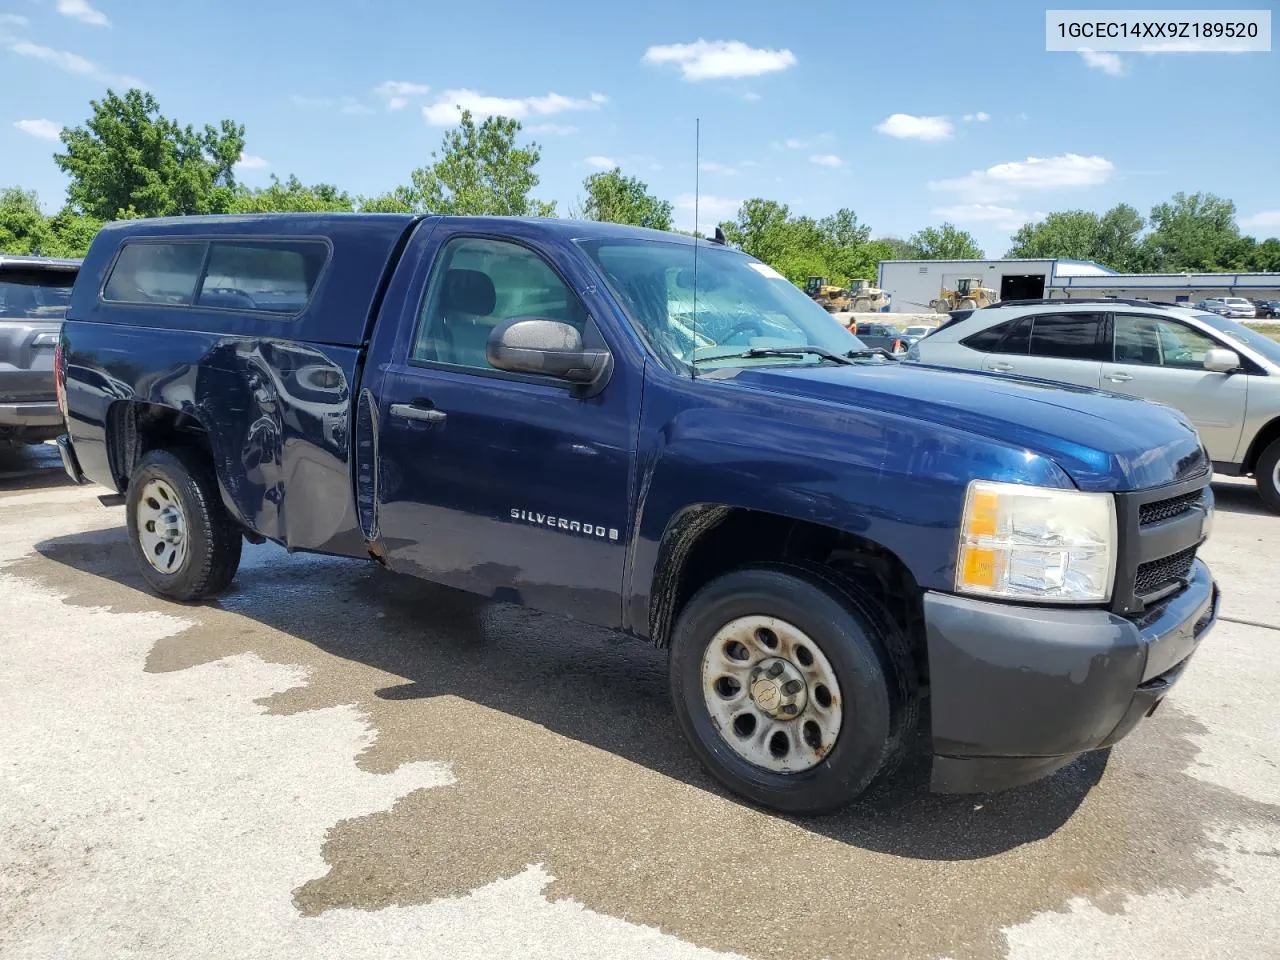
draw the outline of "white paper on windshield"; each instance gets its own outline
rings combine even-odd
[[[766,264],[758,262],[752,262],[748,265],[758,273],[770,279],[774,279],[785,280],[783,276],[771,267]]]

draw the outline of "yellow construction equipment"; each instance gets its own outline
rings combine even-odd
[[[938,298],[930,302],[930,306],[937,314],[945,314],[958,309],[976,309],[996,303],[999,299],[998,293],[993,289],[982,287],[980,279],[974,278],[962,278],[957,281],[956,290],[943,289]]]
[[[827,278],[818,276],[810,276],[806,280],[804,289],[807,295],[829,312],[838,312],[851,310],[853,299],[849,290],[841,286],[830,284]]]
[[[856,278],[851,281],[849,295],[853,302],[853,310],[860,313],[871,312],[880,312],[888,306],[889,300],[886,293],[883,289],[873,286],[871,280]]]

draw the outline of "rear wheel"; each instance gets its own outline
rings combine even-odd
[[[788,813],[809,814],[836,809],[854,800],[886,765],[895,762],[914,727],[915,705],[903,703],[906,687],[889,657],[880,619],[864,595],[831,577],[807,568],[772,565],[726,573],[699,591],[683,609],[672,637],[669,679],[678,723],[693,749],[709,772],[736,793],[758,804]]]
[[[1280,513],[1280,440],[1275,440],[1266,447],[1260,456],[1255,468],[1255,480],[1259,494],[1265,505],[1274,512]]]
[[[180,601],[193,601],[217,595],[229,585],[241,561],[242,533],[224,508],[212,469],[196,454],[155,450],[146,454],[130,478],[126,504],[126,518],[132,547],[143,577],[158,594]]]
[[[958,304],[958,309],[974,309],[978,308],[978,304],[976,300],[972,298],[963,298]]]
[[[863,298],[857,301],[854,308],[856,312],[871,312],[871,300]]]

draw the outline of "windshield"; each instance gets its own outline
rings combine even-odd
[[[0,317],[11,319],[33,319],[58,320],[63,318],[70,298],[73,272],[65,275],[25,271],[21,273],[8,273],[0,278]]]
[[[597,265],[637,329],[670,367],[680,370],[696,362],[702,367],[822,363],[824,358],[811,354],[759,357],[737,356],[748,350],[812,345],[839,355],[866,349],[843,325],[772,268],[745,255],[710,243],[698,245],[695,319],[694,246],[689,244],[633,239],[579,241],[583,249]]]
[[[1240,341],[1275,364],[1280,365],[1280,344],[1264,334],[1218,314],[1204,313],[1196,313],[1196,318],[1222,333],[1228,338]]]

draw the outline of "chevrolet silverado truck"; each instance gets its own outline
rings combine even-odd
[[[1217,618],[1218,588],[1197,553],[1212,522],[1211,464],[1190,422],[1170,408],[1081,388],[900,362],[864,345],[768,265],[715,242],[609,224],[508,218],[327,214],[138,220],[106,226],[95,238],[73,291],[54,366],[67,432],[58,442],[67,472],[124,496],[128,536],[143,576],[158,593],[183,602],[216,596],[234,579],[244,541],[356,558],[452,587],[617,629],[667,649],[674,714],[693,751],[714,776],[750,802],[797,814],[844,806],[928,738],[934,790],[978,793],[1030,782],[1125,736],[1168,692]]]
[[[21,256],[0,255],[0,446],[51,441],[64,430],[63,419],[56,402],[53,369],[53,358],[58,338],[58,333],[80,261]]]

